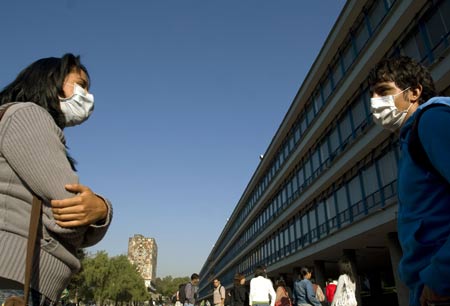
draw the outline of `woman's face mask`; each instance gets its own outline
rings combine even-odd
[[[374,122],[384,128],[392,131],[396,131],[402,125],[409,110],[413,103],[411,103],[407,110],[400,111],[396,106],[394,101],[396,96],[401,94],[405,91],[409,89],[409,87],[397,94],[393,95],[382,96],[382,97],[371,98],[371,108]]]
[[[86,90],[76,83],[73,84],[74,88],[73,95],[68,98],[60,98],[60,106],[66,120],[65,126],[68,127],[78,125],[88,119],[94,109],[94,98],[92,94],[86,92]]]

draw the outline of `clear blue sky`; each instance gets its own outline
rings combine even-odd
[[[344,5],[344,0],[309,1],[305,0],[57,0],[34,1],[10,0],[0,3],[1,50],[0,55],[0,88],[6,86],[25,66],[42,57],[59,56],[69,51],[80,55],[92,78],[91,92],[95,95],[95,110],[91,118],[82,125],[65,130],[70,152],[77,160],[81,182],[110,199],[114,206],[114,220],[105,239],[89,251],[105,250],[112,256],[127,253],[128,238],[138,233],[156,239],[159,248],[157,276],[185,276],[200,270],[259,163],[259,155],[265,152],[304,79]]]

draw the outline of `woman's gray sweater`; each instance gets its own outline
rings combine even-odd
[[[106,200],[109,211],[107,219],[103,225],[71,228],[62,228],[55,223],[49,202],[53,199],[64,199],[74,195],[65,190],[64,185],[78,183],[78,177],[71,167],[66,154],[64,134],[47,111],[34,103],[17,103],[8,108],[0,122],[0,277],[23,283],[24,279],[26,248],[33,192],[43,200],[42,226],[38,233],[40,244],[39,261],[35,256],[34,261],[31,287],[54,301],[58,300],[61,293],[70,280],[71,275],[80,269],[80,263],[75,255],[77,249],[93,245],[100,241],[108,229],[112,216],[112,205]]]

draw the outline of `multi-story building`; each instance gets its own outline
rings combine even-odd
[[[155,280],[156,276],[157,258],[157,246],[156,242],[154,238],[147,238],[139,234],[135,234],[134,236],[129,238],[128,249],[128,258],[130,262],[136,266],[139,272],[145,281],[146,288],[152,288],[151,281]]]
[[[269,276],[274,280],[281,276],[291,285],[300,267],[305,265],[313,267],[316,280],[323,287],[327,278],[337,278],[337,262],[343,254],[352,259],[358,278],[357,284],[358,298],[365,305],[408,305],[408,290],[398,279],[397,266],[402,254],[396,231],[397,198],[396,185],[397,165],[399,153],[397,136],[374,125],[370,111],[370,95],[367,80],[370,69],[384,56],[409,55],[429,67],[439,91],[445,95],[450,95],[450,0],[348,0],[344,7],[252,177],[200,272],[200,298],[211,295],[210,281],[217,276],[225,286],[231,286],[234,274],[239,271],[250,279],[256,266],[265,264]]]

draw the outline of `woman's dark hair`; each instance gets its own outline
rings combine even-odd
[[[69,53],[60,58],[51,57],[41,59],[36,61],[21,71],[14,81],[5,87],[0,93],[0,105],[12,102],[32,102],[42,107],[48,111],[53,118],[55,122],[60,128],[64,128],[65,124],[65,119],[60,107],[60,102],[59,97],[64,97],[63,86],[66,76],[73,71],[84,71],[89,79],[89,75],[86,68],[80,62],[80,57]]]
[[[341,275],[344,274],[348,275],[348,276],[353,283],[355,283],[355,278],[353,272],[352,266],[350,260],[346,258],[341,258],[338,263],[339,271]]]
[[[369,74],[369,85],[372,89],[377,83],[384,82],[394,82],[399,89],[404,90],[409,87],[410,89],[418,88],[420,84],[422,87],[422,92],[420,97],[418,103],[421,104],[427,101],[431,98],[437,95],[434,82],[428,69],[411,58],[404,56],[392,58],[386,58],[380,61],[372,70]]]
[[[285,288],[286,287],[286,283],[285,283],[284,279],[281,278],[277,280],[275,284],[275,287],[276,289],[281,286],[281,287]]]
[[[307,267],[302,267],[300,271],[300,275],[303,280],[307,274],[310,273],[311,273],[311,269]]]
[[[235,286],[239,286],[242,279],[246,278],[245,277],[244,275],[240,273],[236,273],[234,277],[234,284]]]

